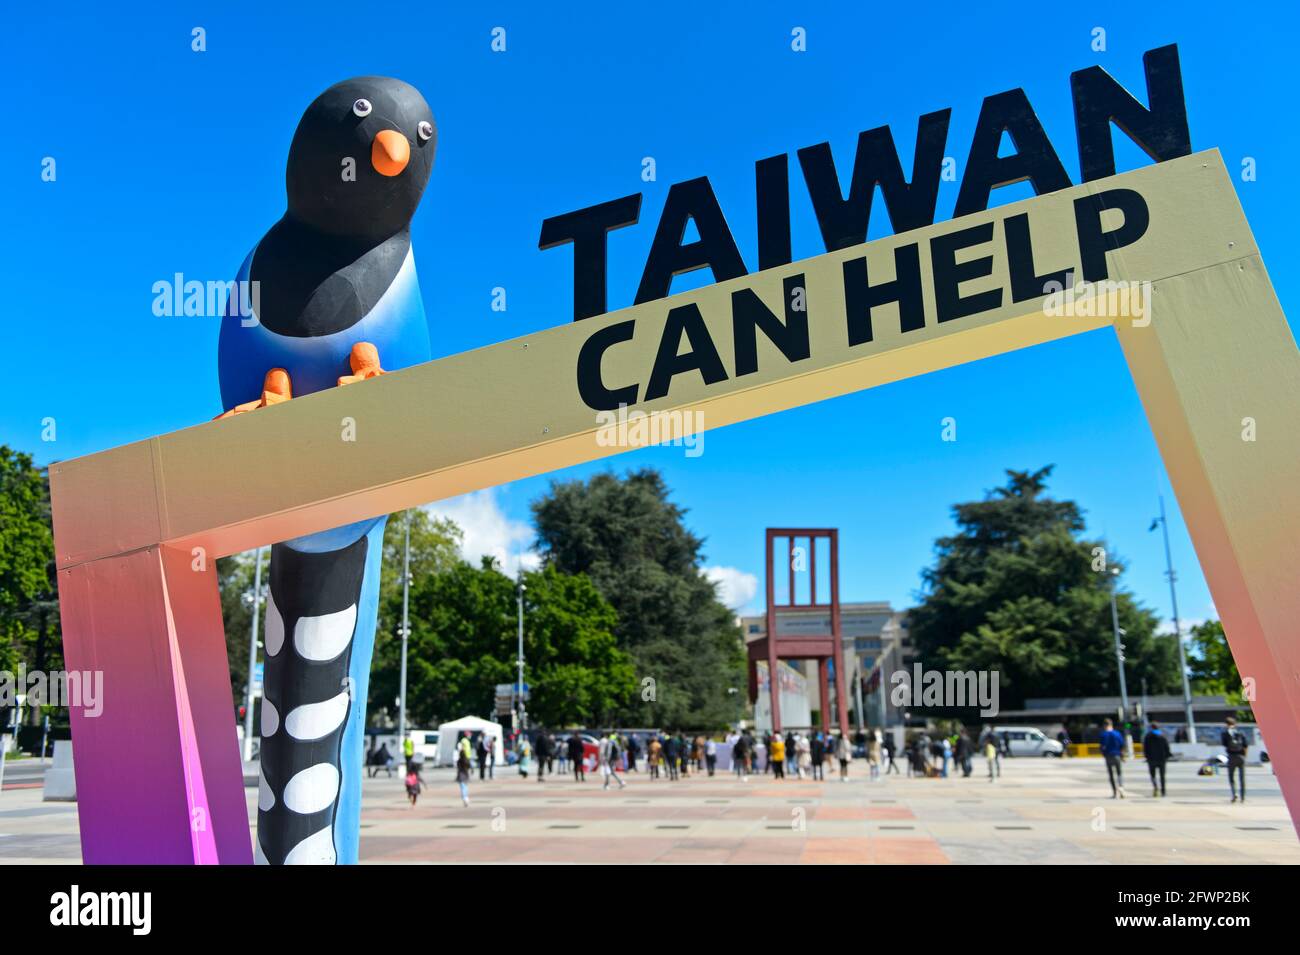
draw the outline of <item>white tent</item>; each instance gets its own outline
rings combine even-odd
[[[471,716],[467,716],[457,720],[441,724],[439,730],[437,765],[442,766],[455,765],[455,746],[462,732],[474,733],[478,732],[485,733],[492,737],[496,763],[497,767],[505,767],[503,740],[503,729],[501,724]]]

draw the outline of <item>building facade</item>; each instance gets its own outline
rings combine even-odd
[[[889,673],[911,666],[913,653],[906,625],[906,611],[896,610],[886,601],[846,602],[841,605],[841,633],[850,722],[855,728],[871,726],[890,726],[901,722],[901,714],[893,712],[888,705]],[[829,612],[793,608],[776,610],[781,634],[813,637],[830,635],[831,625]],[[810,713],[819,707],[820,680],[830,679],[830,671],[812,661],[790,661],[792,667],[805,677],[806,706],[799,711]],[[766,638],[766,620],[762,614],[742,617],[740,621],[747,644]]]

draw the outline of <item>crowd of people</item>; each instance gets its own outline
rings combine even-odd
[[[1228,770],[1231,803],[1244,802],[1246,797],[1245,765],[1250,743],[1232,716],[1226,718],[1220,733],[1220,743],[1224,753],[1208,758],[1199,769],[1199,775],[1216,775],[1220,767]],[[1158,721],[1150,720],[1142,740],[1143,758],[1146,763],[1152,787],[1152,798],[1166,798],[1166,768],[1172,753],[1169,740]],[[1115,726],[1114,721],[1107,719],[1104,723],[1099,745],[1106,767],[1113,798],[1127,798],[1123,777],[1123,766],[1130,753],[1129,739]]]
[[[846,783],[855,753],[866,760],[869,780],[900,772],[895,755],[906,765],[906,776],[929,777],[972,776],[976,756],[983,757],[990,783],[1002,777],[1002,759],[1012,756],[1009,738],[987,726],[974,741],[963,726],[948,734],[916,733],[899,753],[893,734],[878,729],[860,730],[852,739],[838,732],[733,732],[723,738],[679,732],[555,732],[542,728],[515,736],[511,752],[518,774],[544,782],[547,776],[573,776],[574,782],[585,783],[588,773],[599,773],[604,789],[626,787],[625,774],[646,772],[648,779],[675,781],[697,774],[716,775],[721,749],[729,754],[731,771],[745,782],[752,775],[825,781],[829,772]],[[490,734],[461,731],[454,746],[454,763],[462,804],[469,806],[469,787],[476,762],[480,782],[495,778],[497,740]],[[1227,768],[1232,802],[1246,800],[1245,763],[1249,743],[1230,716],[1220,733],[1224,754],[1206,761],[1200,772],[1205,776]],[[1133,749],[1130,740],[1107,718],[1098,740],[1113,798],[1127,798],[1122,770]],[[1162,727],[1154,719],[1147,724],[1142,746],[1155,798],[1166,797],[1166,766],[1173,751]],[[409,804],[415,806],[422,789],[421,762],[416,756],[412,739],[404,740],[405,781]],[[367,758],[371,776],[385,770],[391,775],[396,763],[385,744]],[[1058,737],[1068,753],[1069,737],[1063,730]]]

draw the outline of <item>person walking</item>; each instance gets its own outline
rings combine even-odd
[[[652,737],[648,746],[648,760],[650,779],[658,779],[660,775],[660,765],[662,758],[663,745],[657,735]]]
[[[810,746],[810,755],[812,775],[812,779],[824,781],[823,764],[826,757],[826,743],[820,731],[813,735]]]
[[[639,772],[637,763],[640,753],[640,742],[639,738],[636,734],[632,734],[627,741],[627,762],[629,772]]]
[[[422,788],[422,782],[419,772],[420,767],[411,757],[406,760],[406,771],[405,784],[409,802],[411,807],[415,807]]]
[[[680,760],[680,744],[676,735],[669,735],[664,745],[664,754],[669,780],[674,781],[679,780]]]
[[[572,763],[572,770],[575,782],[585,782],[584,742],[579,732],[575,730],[568,739],[561,744],[562,751],[567,762]]]
[[[942,770],[941,774],[943,778],[948,778],[949,774],[949,767],[952,760],[953,754],[952,742],[946,735],[941,741]]]
[[[1158,721],[1152,720],[1143,741],[1143,754],[1147,764],[1153,787],[1153,797],[1166,797],[1166,764],[1170,755],[1170,746],[1168,740],[1161,731]]]
[[[477,742],[476,751],[480,781],[484,780],[486,776],[488,757],[490,751],[491,739],[486,733],[481,733]]]
[[[708,777],[714,777],[717,763],[717,743],[715,739],[711,737],[704,744],[704,750],[707,773]]]
[[[807,735],[801,733],[796,736],[796,743],[799,779],[804,779],[806,773],[810,779],[812,771],[811,746]]]
[[[600,762],[603,779],[603,790],[609,790],[611,779],[618,784],[620,790],[625,788],[625,783],[618,775],[617,771],[621,764],[621,748],[616,734],[611,731],[607,737],[600,742]]]
[[[1244,803],[1246,795],[1245,771],[1245,763],[1248,746],[1244,733],[1237,727],[1235,718],[1230,716],[1225,719],[1224,729],[1221,734],[1221,742],[1224,748],[1227,761],[1231,792],[1231,803],[1239,802],[1238,794],[1237,777],[1240,782],[1240,801]]]
[[[842,782],[848,782],[849,772],[849,766],[852,756],[852,746],[846,733],[841,733],[835,739],[835,758],[838,759],[840,770],[840,778]]]
[[[1112,798],[1125,798],[1126,794],[1123,787],[1122,767],[1125,751],[1125,742],[1122,734],[1114,728],[1114,722],[1106,718],[1100,740],[1100,748],[1106,764],[1108,777],[1112,790]]]
[[[527,778],[531,766],[532,754],[532,747],[527,737],[521,734],[517,743],[518,749],[518,769],[521,776]]]
[[[463,805],[468,808],[469,802],[468,786],[471,776],[470,742],[467,734],[462,736],[457,746],[456,779],[458,784]]]
[[[775,779],[785,779],[784,773],[786,750],[786,741],[778,734],[773,734],[768,751],[768,762],[771,766],[773,774]]]
[[[998,758],[998,738],[991,730],[986,730],[981,741],[981,747],[988,766],[988,780],[993,783],[1000,774],[1000,766]]]
[[[732,768],[736,775],[740,777],[743,783],[747,781],[748,769],[749,739],[747,735],[742,734],[733,742],[732,755]]]
[[[876,730],[877,742],[881,745],[887,764],[885,767],[885,776],[892,772],[901,775],[901,771],[897,767],[895,759],[895,745],[894,737],[892,733],[883,734],[883,742],[878,738],[882,735],[880,730]]]
[[[958,733],[954,754],[957,765],[962,769],[963,778],[969,778],[972,772],[971,758],[972,744],[967,732],[964,727]]]
[[[548,761],[550,740],[546,731],[539,729],[535,736],[534,753],[537,763],[537,777],[539,783],[544,782]]]
[[[882,754],[887,744],[888,748],[890,765],[897,771],[897,767],[893,766],[892,749],[892,740],[883,740],[880,730],[872,728],[867,736],[866,753],[869,766],[869,778],[873,781],[879,780],[882,761]]]

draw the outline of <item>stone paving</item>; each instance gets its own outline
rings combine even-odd
[[[540,783],[506,768],[495,781],[471,784],[471,806],[462,808],[450,770],[425,771],[425,789],[416,808],[408,807],[400,775],[365,780],[360,854],[364,863],[832,863],[921,864],[1300,863],[1300,845],[1273,775],[1267,767],[1249,768],[1249,802],[1230,805],[1226,776],[1197,777],[1194,765],[1170,764],[1167,799],[1153,799],[1142,762],[1127,764],[1130,798],[1112,801],[1100,759],[1004,760],[1002,778],[990,784],[980,759],[971,778],[925,779],[894,775],[870,783],[863,764],[855,761],[850,782],[777,781],[760,775],[744,783],[731,774],[697,775],[675,782],[629,773],[627,789],[603,791],[598,777],[581,784],[559,775]],[[80,861],[75,804],[43,803],[30,771],[8,775],[0,802],[0,863]],[[256,819],[256,789],[249,788],[250,821]]]

